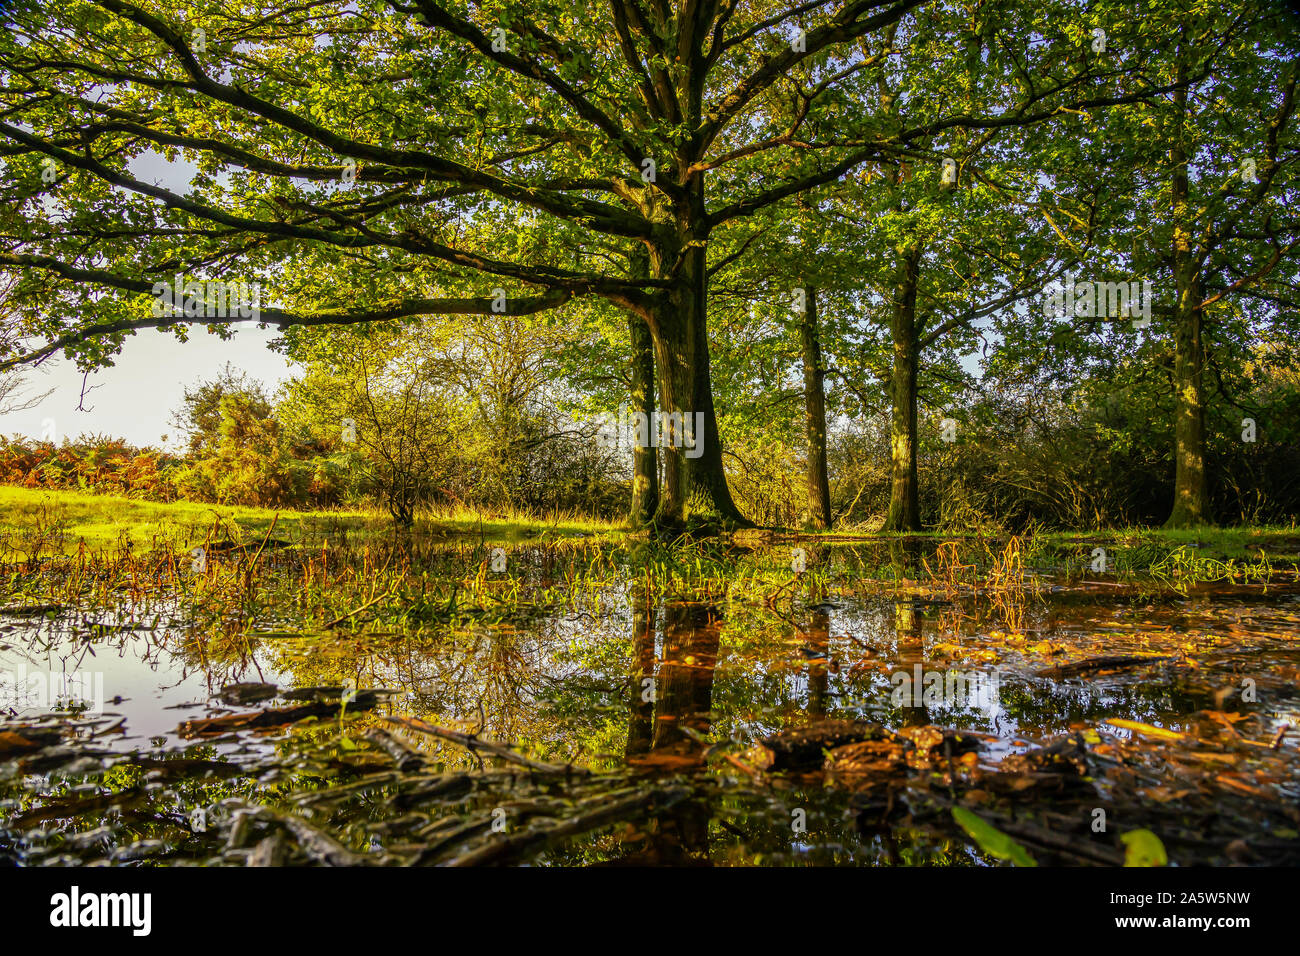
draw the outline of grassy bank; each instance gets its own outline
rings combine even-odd
[[[185,546],[212,538],[256,538],[265,536],[275,521],[274,538],[291,544],[318,545],[327,540],[336,543],[391,535],[394,526],[387,513],[374,509],[315,511],[277,510],[184,501],[167,503],[69,491],[0,486],[0,532],[13,541],[43,535],[44,551],[75,551],[82,541],[91,549],[115,546],[125,538],[135,547],[149,547],[157,540]],[[1157,528],[1042,532],[1034,537],[1034,552],[1043,561],[1071,560],[1095,547],[1126,554],[1129,566],[1139,566],[1183,545],[1199,557],[1220,560],[1257,560],[1262,553],[1289,566],[1300,554],[1300,527],[1287,526],[1169,530]],[[583,536],[620,539],[626,530],[619,524],[572,514],[544,517],[524,514],[485,513],[457,507],[419,519],[412,532],[431,537],[475,536],[506,543]],[[884,542],[914,538],[934,542],[957,539],[1001,541],[1006,535],[928,533],[916,535],[873,534],[861,526],[824,533],[775,532],[767,529],[739,533],[739,542],[759,547],[792,537],[817,542]]]
[[[299,545],[392,534],[393,524],[387,513],[376,510],[298,511],[229,506],[185,501],[166,503],[66,491],[0,486],[0,531],[15,540],[43,535],[47,550],[75,551],[83,540],[88,548],[113,547],[125,538],[135,547],[147,547],[156,541],[171,541],[179,547],[202,541],[216,528],[215,538],[263,538],[275,523],[274,538]],[[575,516],[560,515],[547,518],[515,514],[486,514],[464,509],[448,510],[417,521],[412,533],[436,536],[473,535],[506,542],[583,535],[607,535],[619,530],[616,524]]]

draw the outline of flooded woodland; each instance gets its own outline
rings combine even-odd
[[[930,931],[1034,945],[1104,945],[1104,930],[1181,951],[1180,929],[1241,949],[1240,930],[1294,931],[1291,878],[1300,864],[1300,13],[1278,0],[0,0],[0,914],[6,929],[41,929],[50,947],[148,935],[172,949],[380,945],[453,919],[475,945],[659,945],[660,929],[712,934],[731,950],[816,922],[827,944]]]
[[[297,543],[231,536],[224,526],[209,536],[200,562],[188,547],[24,557],[10,548],[0,609],[0,657],[9,673],[65,674],[60,700],[31,680],[0,730],[0,853],[19,865],[120,864],[185,865],[949,865],[1295,864],[1300,861],[1300,699],[1297,695],[1299,592],[1294,560],[1221,561],[1185,546],[1144,560],[1143,570],[1092,571],[1090,541],[1050,547],[1022,538],[814,540],[757,533],[685,545],[575,539],[511,545],[413,536]]]

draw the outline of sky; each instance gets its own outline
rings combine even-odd
[[[0,435],[21,434],[38,439],[52,426],[57,443],[86,432],[125,438],[130,444],[160,446],[165,433],[173,447],[181,438],[169,424],[172,412],[180,407],[185,387],[217,376],[228,362],[272,388],[290,375],[292,370],[285,357],[268,349],[267,345],[278,333],[275,328],[261,329],[252,321],[225,342],[202,327],[191,328],[189,341],[181,344],[173,334],[148,329],[126,339],[114,366],[91,374],[87,383],[89,389],[81,412],[83,376],[72,363],[61,357],[27,373],[27,395],[53,390],[36,408],[0,416]]]
[[[101,434],[123,438],[133,445],[163,445],[162,436],[167,434],[169,447],[179,446],[181,438],[170,425],[171,413],[179,408],[185,387],[216,377],[228,363],[266,385],[269,391],[291,374],[292,368],[284,357],[266,347],[278,333],[274,328],[260,329],[255,322],[248,322],[227,342],[199,326],[190,327],[188,343],[179,342],[173,333],[146,329],[126,339],[113,367],[90,374],[84,404],[82,398],[83,375],[61,355],[26,373],[26,394],[34,395],[53,390],[36,408],[0,416],[0,435],[19,434],[38,439],[52,431],[56,442],[83,434]],[[171,162],[153,152],[134,158],[128,166],[134,176],[184,194],[198,169],[185,161]]]

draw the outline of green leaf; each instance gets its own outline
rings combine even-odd
[[[1121,839],[1126,847],[1124,866],[1129,867],[1140,867],[1163,866],[1168,864],[1166,852],[1160,839],[1148,829],[1139,829],[1121,834]]]
[[[986,853],[998,859],[1010,860],[1015,865],[1032,867],[1037,866],[1036,862],[1024,847],[974,813],[961,807],[954,807],[951,812],[954,819]]]

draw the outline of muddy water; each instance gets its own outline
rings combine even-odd
[[[341,629],[295,630],[265,611],[219,627],[172,594],[117,606],[0,617],[0,674],[9,673],[8,728],[36,744],[34,727],[59,730],[38,749],[9,750],[0,766],[0,854],[16,863],[463,863],[740,865],[1000,863],[985,842],[953,822],[952,807],[964,806],[1016,838],[1042,863],[1122,863],[1127,832],[1149,830],[1174,863],[1297,863],[1300,791],[1300,701],[1300,594],[1286,587],[1218,589],[1188,596],[1150,588],[1049,586],[1015,596],[905,592],[841,581],[816,594],[705,588],[710,597],[648,598],[631,575],[588,588],[583,600],[493,623],[458,620],[439,626],[396,628],[359,617]],[[868,772],[834,773],[836,739],[795,767],[771,766],[773,735],[829,721],[883,728],[883,759]],[[287,726],[259,727],[197,722],[301,706],[323,700],[318,712]],[[80,715],[47,715],[70,686],[92,705]],[[481,741],[510,745],[509,757],[478,747]],[[353,690],[381,692],[344,705]]]

